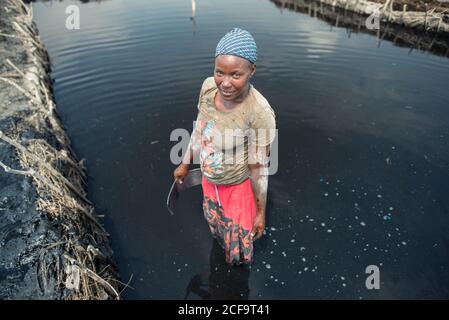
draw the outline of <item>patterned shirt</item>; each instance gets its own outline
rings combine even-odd
[[[200,145],[199,159],[202,172],[206,179],[212,183],[220,185],[227,185],[238,184],[246,180],[250,173],[248,165],[248,150],[252,150],[252,146],[265,147],[272,143],[275,137],[275,113],[265,98],[250,84],[249,93],[242,102],[229,112],[220,111],[215,106],[215,96],[218,91],[213,77],[209,77],[203,82],[198,103],[198,115],[193,134]]]

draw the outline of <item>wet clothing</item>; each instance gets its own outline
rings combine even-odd
[[[248,165],[248,149],[253,145],[266,148],[274,140],[275,118],[274,112],[265,98],[251,85],[248,94],[245,99],[230,112],[224,112],[217,109],[214,102],[215,94],[219,94],[214,80],[211,76],[204,81],[201,91],[198,106],[198,115],[193,134],[197,136],[200,146],[200,164],[203,175],[202,186],[204,199],[203,204],[204,215],[209,225],[212,234],[223,247],[226,255],[226,261],[231,264],[249,263],[252,259],[253,253],[253,248],[251,232],[256,214],[256,204],[249,177],[250,173]]]
[[[251,262],[253,255],[253,246],[251,232],[256,214],[256,207],[255,198],[252,192],[250,178],[237,185],[215,185],[210,183],[204,176],[202,181],[203,197],[203,212],[213,236],[217,241],[225,249],[226,262],[234,264],[245,263]]]
[[[202,87],[198,105],[198,114],[195,129],[197,135],[201,141],[200,152],[200,162],[203,175],[211,182],[215,184],[238,184],[249,178],[248,157],[248,151],[251,146],[265,147],[274,141],[275,118],[274,111],[263,96],[251,85],[248,94],[245,99],[230,112],[224,112],[217,109],[214,101],[215,95],[219,93],[214,80],[212,76],[205,80]]]

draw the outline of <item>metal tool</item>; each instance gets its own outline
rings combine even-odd
[[[170,189],[167,199],[167,208],[170,214],[174,215],[176,201],[179,199],[181,193],[187,189],[197,185],[200,185],[202,180],[202,174],[200,168],[190,170],[188,174],[184,178],[180,184],[178,180],[174,181]]]

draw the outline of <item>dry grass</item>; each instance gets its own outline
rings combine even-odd
[[[15,88],[28,99],[31,111],[8,131],[8,137],[0,130],[0,138],[14,147],[22,169],[13,169],[1,162],[0,165],[9,173],[30,176],[35,184],[38,195],[36,207],[59,225],[61,241],[49,245],[40,252],[38,273],[42,287],[46,287],[49,278],[56,275],[57,284],[61,290],[67,290],[66,299],[120,299],[120,289],[124,286],[118,280],[117,268],[111,258],[112,253],[108,244],[108,235],[99,222],[93,207],[85,192],[86,182],[85,168],[82,161],[77,161],[70,146],[70,142],[59,120],[49,85],[48,73],[50,64],[47,54],[37,34],[36,28],[32,20],[32,9],[19,0],[8,0],[8,9],[17,13],[13,26],[17,34],[8,35],[22,41],[33,61],[34,67],[28,70],[21,70],[8,60],[11,71],[0,76],[0,80]],[[22,136],[31,130],[44,134],[45,138],[27,139]],[[55,248],[59,254],[54,255]]]

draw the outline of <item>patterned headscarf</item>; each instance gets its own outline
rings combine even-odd
[[[246,59],[252,63],[255,63],[257,59],[257,47],[255,41],[253,37],[248,31],[238,28],[234,28],[223,36],[217,45],[216,49],[215,58],[219,55],[233,55],[241,57]]]

